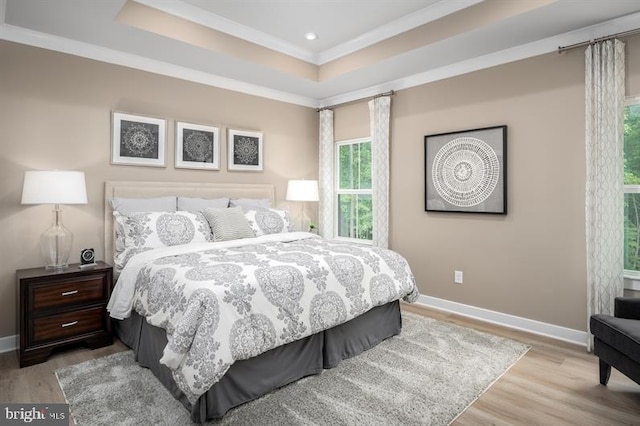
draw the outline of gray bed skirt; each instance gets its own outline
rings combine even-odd
[[[114,330],[119,339],[133,350],[137,361],[141,366],[149,368],[165,387],[190,411],[192,420],[199,423],[222,417],[229,410],[241,404],[257,398],[273,390],[304,377],[318,373],[327,368],[333,368],[342,360],[352,357],[375,346],[384,340],[401,332],[401,320],[399,302],[395,301],[385,305],[376,307],[366,313],[343,324],[305,338],[271,350],[251,359],[235,362],[221,380],[215,384],[192,405],[174,382],[170,370],[159,362],[167,342],[165,331],[149,324],[140,316],[134,312],[131,317],[123,321],[114,320]]]

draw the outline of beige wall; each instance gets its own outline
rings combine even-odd
[[[580,330],[586,330],[587,313],[584,210],[584,68],[583,49],[577,49],[560,55],[554,53],[398,92],[392,99],[391,152],[391,247],[408,258],[422,294]],[[508,215],[503,216],[424,212],[424,135],[503,124],[508,125]],[[339,140],[369,135],[367,105],[362,103],[337,109],[335,113],[335,136]],[[628,40],[628,94],[640,95],[640,54],[640,36]],[[454,269],[464,271],[464,285],[453,284]]]
[[[584,211],[584,74],[582,52],[573,51],[563,55],[552,54],[487,70],[402,92],[394,101],[394,135],[392,189],[393,199],[392,246],[407,255],[415,270],[423,294],[580,330],[586,330],[586,286]],[[424,178],[423,137],[428,134],[498,125],[508,125],[507,148],[508,215],[502,216],[424,212]],[[453,284],[453,274],[456,269],[464,272],[464,285]]]
[[[585,331],[586,327],[586,282],[584,212],[584,103],[583,50],[579,49],[560,55],[554,53],[402,91],[393,97],[391,136],[391,246],[408,258],[423,294]],[[82,247],[95,247],[102,256],[102,193],[104,180],[165,180],[237,182],[274,182],[278,198],[283,199],[287,178],[314,178],[317,174],[317,115],[313,110],[10,43],[0,42],[0,201],[0,337],[15,334],[15,269],[42,265],[37,242],[40,234],[50,223],[50,207],[19,205],[24,170],[54,168],[86,171],[90,205],[64,207],[64,220],[76,235],[74,254]],[[503,216],[428,213],[424,212],[423,137],[428,134],[502,124],[508,125],[508,181],[509,215]],[[265,172],[260,174],[174,170],[173,118],[265,131]],[[109,165],[110,134],[109,115],[111,109],[170,118],[167,168],[161,169]],[[335,109],[335,134],[337,141],[369,135],[366,102]],[[640,37],[627,39],[627,94],[640,96],[640,54]],[[464,271],[464,285],[453,284],[453,270]]]
[[[276,187],[276,198],[283,201],[288,178],[317,178],[318,126],[315,110],[130,69],[7,42],[0,42],[0,239],[0,337],[16,334],[16,297],[15,270],[43,265],[39,249],[39,236],[50,224],[52,206],[21,206],[20,202],[24,171],[36,169],[71,169],[85,171],[89,205],[63,206],[63,222],[75,235],[72,259],[76,262],[81,248],[94,247],[100,260],[103,254],[103,188],[105,180],[140,180],[201,182],[273,183]],[[221,126],[222,158],[226,153],[226,128],[262,130],[264,134],[264,173],[226,172],[226,160],[222,161],[220,171],[174,169],[174,119]],[[112,110],[168,118],[167,167],[159,168],[110,165],[110,114]]]

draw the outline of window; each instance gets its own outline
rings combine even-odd
[[[369,138],[338,142],[336,152],[336,222],[336,237],[361,240],[372,240],[373,229],[371,171],[371,143]]]
[[[640,97],[628,100],[624,116],[624,243],[624,262],[625,276],[636,279],[640,279]]]

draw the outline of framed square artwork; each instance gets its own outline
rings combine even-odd
[[[228,170],[245,171],[263,171],[263,136],[262,132],[238,130],[228,129],[228,144],[227,151],[228,161],[227,166]]]
[[[122,113],[118,112],[112,112],[112,138],[111,149],[112,153],[111,160],[113,164],[165,167],[166,132],[166,120],[162,119]]]
[[[503,214],[507,214],[507,125],[429,135],[424,138],[425,150],[425,211]]]
[[[219,129],[218,127],[175,121],[176,133],[176,145],[175,168],[181,168],[215,170],[220,170],[220,158]]]

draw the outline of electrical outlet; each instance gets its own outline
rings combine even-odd
[[[456,271],[458,270],[454,271],[454,283],[461,284],[463,283],[463,272],[461,271]]]

